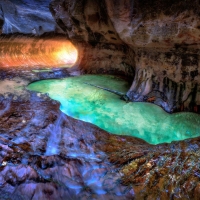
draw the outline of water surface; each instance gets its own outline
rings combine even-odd
[[[180,140],[200,136],[200,115],[187,112],[183,113],[169,114],[159,107],[149,103],[135,103],[131,102],[127,103],[118,96],[109,92],[86,84],[89,83],[126,93],[130,86],[126,81],[117,77],[105,75],[84,75],[84,76],[65,78],[67,79],[51,80],[46,80],[35,82],[29,85],[27,89],[44,93],[48,93],[51,98],[57,100],[61,103],[60,109],[66,114],[77,119],[92,123],[109,132],[115,134],[124,135],[128,135],[140,138],[152,144],[155,144]]]

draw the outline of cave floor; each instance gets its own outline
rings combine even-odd
[[[46,71],[37,73],[30,71],[21,72],[1,72],[0,109],[0,149],[0,199],[52,199],[157,199],[199,199],[200,193],[200,171],[199,167],[200,153],[200,145],[199,138],[189,139],[168,144],[151,145],[142,140],[133,137],[112,135],[105,131],[89,123],[74,119],[62,113],[59,109],[59,102],[50,99],[47,95],[28,91],[24,87],[29,83],[38,80],[50,78],[59,78],[67,76],[67,72],[50,72]],[[56,139],[53,136],[55,131],[60,139],[60,143],[56,143]],[[50,148],[55,145],[56,149]]]

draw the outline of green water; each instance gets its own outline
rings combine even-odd
[[[161,108],[155,105],[147,103],[133,103],[131,102],[127,103],[119,98],[120,97],[107,91],[85,84],[85,82],[112,89],[124,93],[126,93],[130,85],[125,81],[119,78],[113,76],[99,75],[86,75],[84,76],[74,77],[56,80],[46,80],[35,82],[29,85],[27,89],[44,93],[48,93],[51,98],[61,102],[61,110],[68,115],[81,120],[92,123],[111,133],[122,135],[129,135],[140,138],[152,144],[155,144],[180,140],[200,136],[200,115],[192,113],[179,113],[171,115],[162,110]]]
[[[52,70],[50,69],[35,69],[37,70],[33,70],[31,71],[37,73],[44,72],[52,72]]]

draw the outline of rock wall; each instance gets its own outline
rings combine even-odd
[[[119,38],[118,34],[113,26],[108,14],[106,6],[105,1],[99,0],[95,1],[91,0],[85,1],[86,0],[72,1],[58,0],[60,1],[52,1],[50,5],[50,9],[57,23],[67,35],[70,40],[75,44],[78,49],[80,58],[79,57],[78,63],[81,69],[85,73],[108,73],[124,75],[131,76],[133,77],[134,71],[132,67],[134,64],[134,60],[129,58],[129,56],[133,56],[134,54],[130,48]]]
[[[25,0],[0,0],[0,33],[6,34],[21,33],[26,34],[41,35],[46,32],[61,32],[61,29],[58,27],[49,10],[49,6],[50,0],[31,0],[33,1]]]
[[[88,73],[103,73],[122,74],[127,76],[134,77],[133,83],[126,95],[133,101],[145,101],[152,102],[161,106],[168,112],[179,111],[189,111],[200,112],[199,83],[199,65],[200,52],[199,48],[200,40],[200,1],[193,1],[192,3],[188,0],[156,0],[152,1],[146,0],[99,0],[95,1],[89,0],[53,0],[50,5],[50,9],[57,23],[78,48],[80,57],[78,63],[83,72]]]

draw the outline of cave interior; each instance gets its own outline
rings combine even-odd
[[[200,67],[200,1],[178,0],[0,0],[0,200],[132,200],[200,200],[200,76],[198,71]]]

